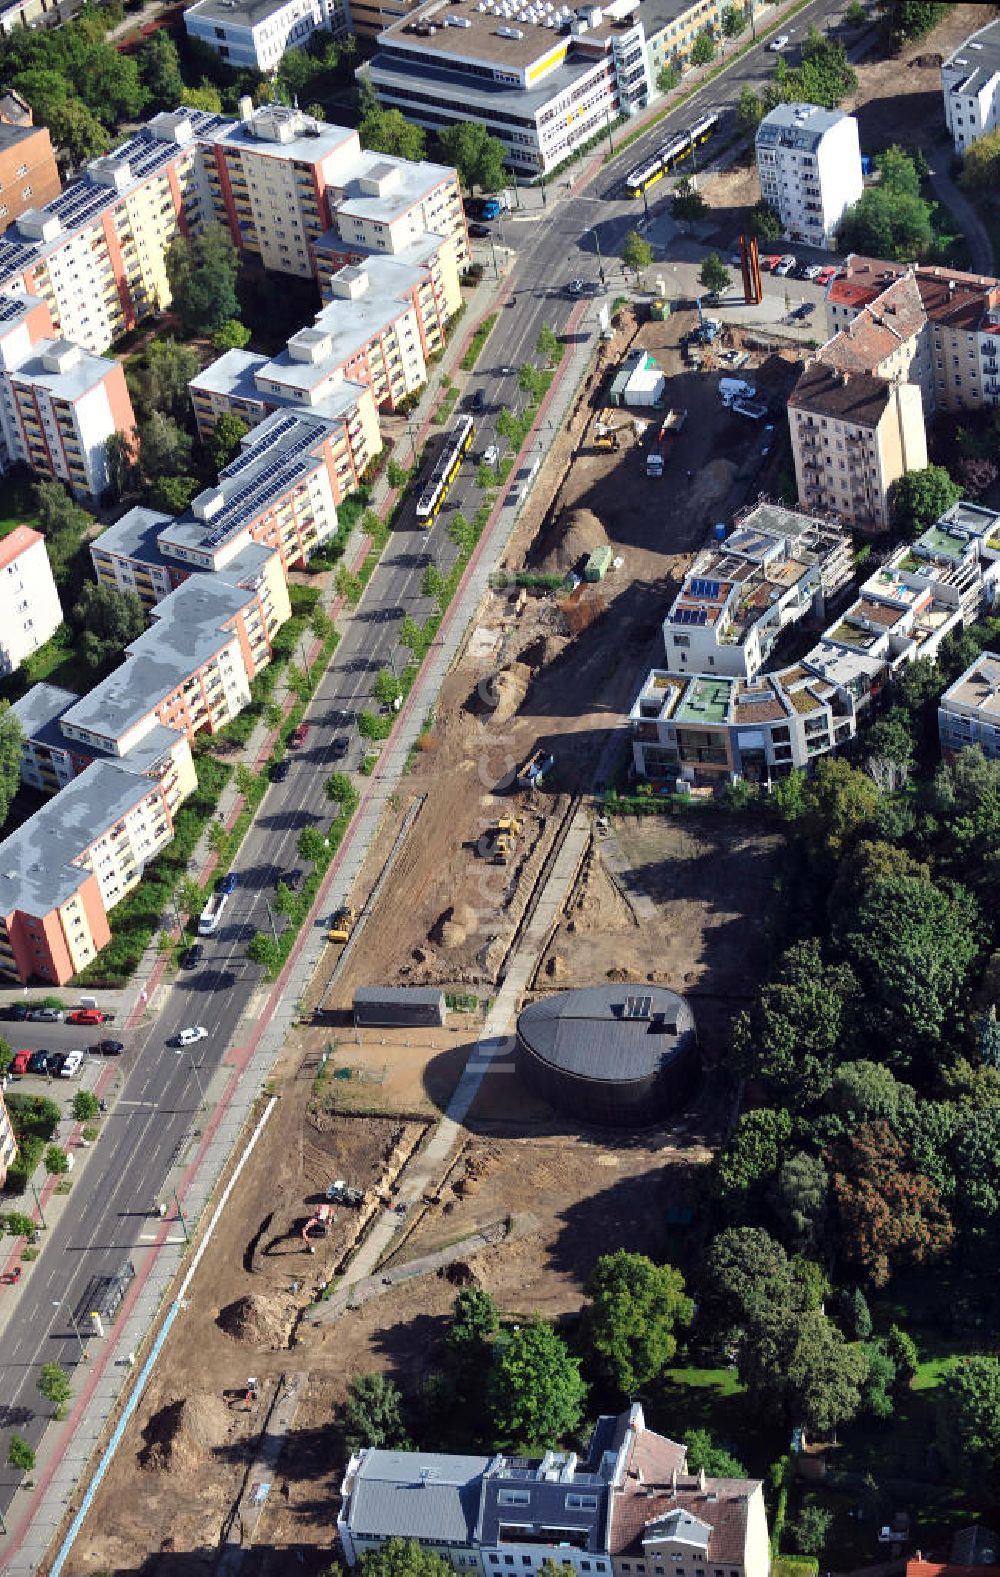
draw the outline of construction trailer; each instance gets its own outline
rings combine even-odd
[[[604,578],[613,561],[613,550],[609,544],[604,544],[595,549],[588,557],[583,575],[584,580],[588,582],[598,582]]]
[[[448,1018],[444,993],[436,988],[367,986],[357,988],[354,994],[353,1005],[354,1025],[360,1028],[444,1027]]]

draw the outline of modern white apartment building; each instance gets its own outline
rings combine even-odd
[[[941,66],[945,121],[957,153],[961,154],[971,143],[1000,126],[1000,22],[994,20],[970,36]]]
[[[817,554],[828,593],[843,589],[850,572],[846,538],[822,523],[770,505],[757,506],[739,522],[728,541],[703,555],[686,581],[664,625],[666,664],[650,670],[629,713],[635,771],[652,783],[672,790],[678,781],[704,783],[741,777],[767,786],[855,737],[858,715],[904,665],[918,657],[935,658],[945,637],[996,604],[1000,589],[1000,514],[960,502],[914,543],[901,548],[864,583],[852,601],[799,661],[765,670],[754,666],[772,649],[768,583],[777,577],[778,603],[793,576],[809,581],[809,542]],[[748,651],[742,665],[724,651],[735,640]],[[780,556],[763,557],[775,535],[783,542]],[[769,624],[766,640],[752,640],[759,619]],[[689,633],[699,636],[697,646],[676,646]],[[810,611],[814,618],[823,606],[819,599]],[[737,585],[747,588],[742,597],[732,594]]]
[[[266,76],[273,73],[287,50],[303,47],[313,33],[322,29],[340,38],[348,31],[345,7],[336,0],[197,0],[183,12],[187,34],[206,44],[234,68],[253,69]]]
[[[779,105],[762,119],[756,134],[756,160],[762,198],[779,214],[787,240],[822,248],[833,248],[844,211],[860,199],[864,187],[856,119],[839,110],[830,111],[810,104],[795,103]]]
[[[651,85],[639,0],[611,0],[611,4],[572,6],[548,0],[433,0],[387,25],[379,35],[377,53],[359,71],[384,107],[398,109],[410,120],[434,130],[463,121],[477,121],[502,142],[508,166],[531,176],[549,171],[620,116],[632,115],[649,101]]]
[[[976,745],[990,761],[1000,759],[1000,655],[984,651],[941,696],[938,711],[939,736],[942,754],[945,760],[951,760],[964,749]]]
[[[21,525],[0,540],[0,674],[10,674],[53,635],[62,621],[62,611],[43,537],[35,529]]]

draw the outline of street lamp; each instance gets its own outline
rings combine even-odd
[[[178,1216],[181,1223],[186,1244],[190,1242],[190,1236],[186,1220],[182,1210],[176,1188],[173,1194]]]
[[[47,1224],[44,1217],[41,1201],[33,1181],[29,1181],[29,1185],[35,1201],[42,1229],[47,1231]]]
[[[87,1352],[73,1311],[70,1307],[68,1310],[69,1318],[80,1347],[81,1357],[83,1361],[87,1361]],[[56,1310],[61,1310],[63,1306],[60,1300],[53,1300],[53,1305]]]
[[[606,126],[610,152],[613,156],[615,150],[612,137],[612,123],[610,106],[606,106]]]

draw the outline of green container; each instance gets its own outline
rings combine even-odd
[[[656,321],[663,321],[670,317],[671,311],[669,302],[663,299],[658,299],[653,301],[650,307],[650,319]]]
[[[584,579],[589,582],[599,582],[604,576],[610,567],[613,560],[613,552],[610,545],[606,544],[593,551],[587,560],[584,572]]]

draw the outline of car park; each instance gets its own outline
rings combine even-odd
[[[22,1075],[28,1072],[31,1056],[31,1052],[26,1050],[16,1052],[11,1065],[11,1072],[16,1075]]]
[[[47,1070],[48,1074],[52,1076],[60,1076],[64,1065],[68,1054],[57,1052],[49,1055]]]
[[[113,1056],[121,1055],[124,1050],[124,1043],[113,1039],[103,1039],[90,1048],[91,1053],[96,1055]]]
[[[193,970],[199,966],[204,954],[204,947],[202,943],[194,942],[186,949],[181,960],[181,967],[188,971]]]
[[[299,748],[305,744],[308,739],[310,732],[310,724],[303,722],[296,727],[291,736],[289,743],[292,748]]]
[[[280,783],[286,780],[290,772],[291,764],[287,758],[283,757],[282,759],[274,763],[270,769],[270,778],[273,783]]]
[[[32,1074],[43,1075],[47,1073],[49,1064],[49,1053],[45,1050],[37,1050],[31,1054],[28,1063],[27,1071]]]
[[[777,53],[783,51],[788,45],[790,41],[790,35],[784,33],[780,33],[770,40],[767,47],[769,51]]]
[[[225,875],[220,882],[218,887],[218,891],[228,896],[235,892],[239,886],[237,873],[230,872]]]
[[[796,266],[796,259],[794,255],[790,254],[786,254],[780,258],[773,271],[775,275],[783,277],[789,276],[793,271]]]
[[[175,1043],[179,1048],[196,1043],[208,1037],[208,1031],[204,1026],[198,1025],[181,1029],[175,1038]]]
[[[74,1011],[66,1017],[66,1023],[81,1025],[100,1025],[106,1021],[106,1015],[101,1010],[93,1008],[82,1008]]]
[[[84,1053],[79,1050],[72,1050],[64,1056],[58,1075],[65,1078],[73,1078],[80,1072],[84,1059]]]
[[[61,1022],[63,1018],[63,1011],[50,1006],[42,1006],[31,1009],[27,1015],[30,1022]]]

